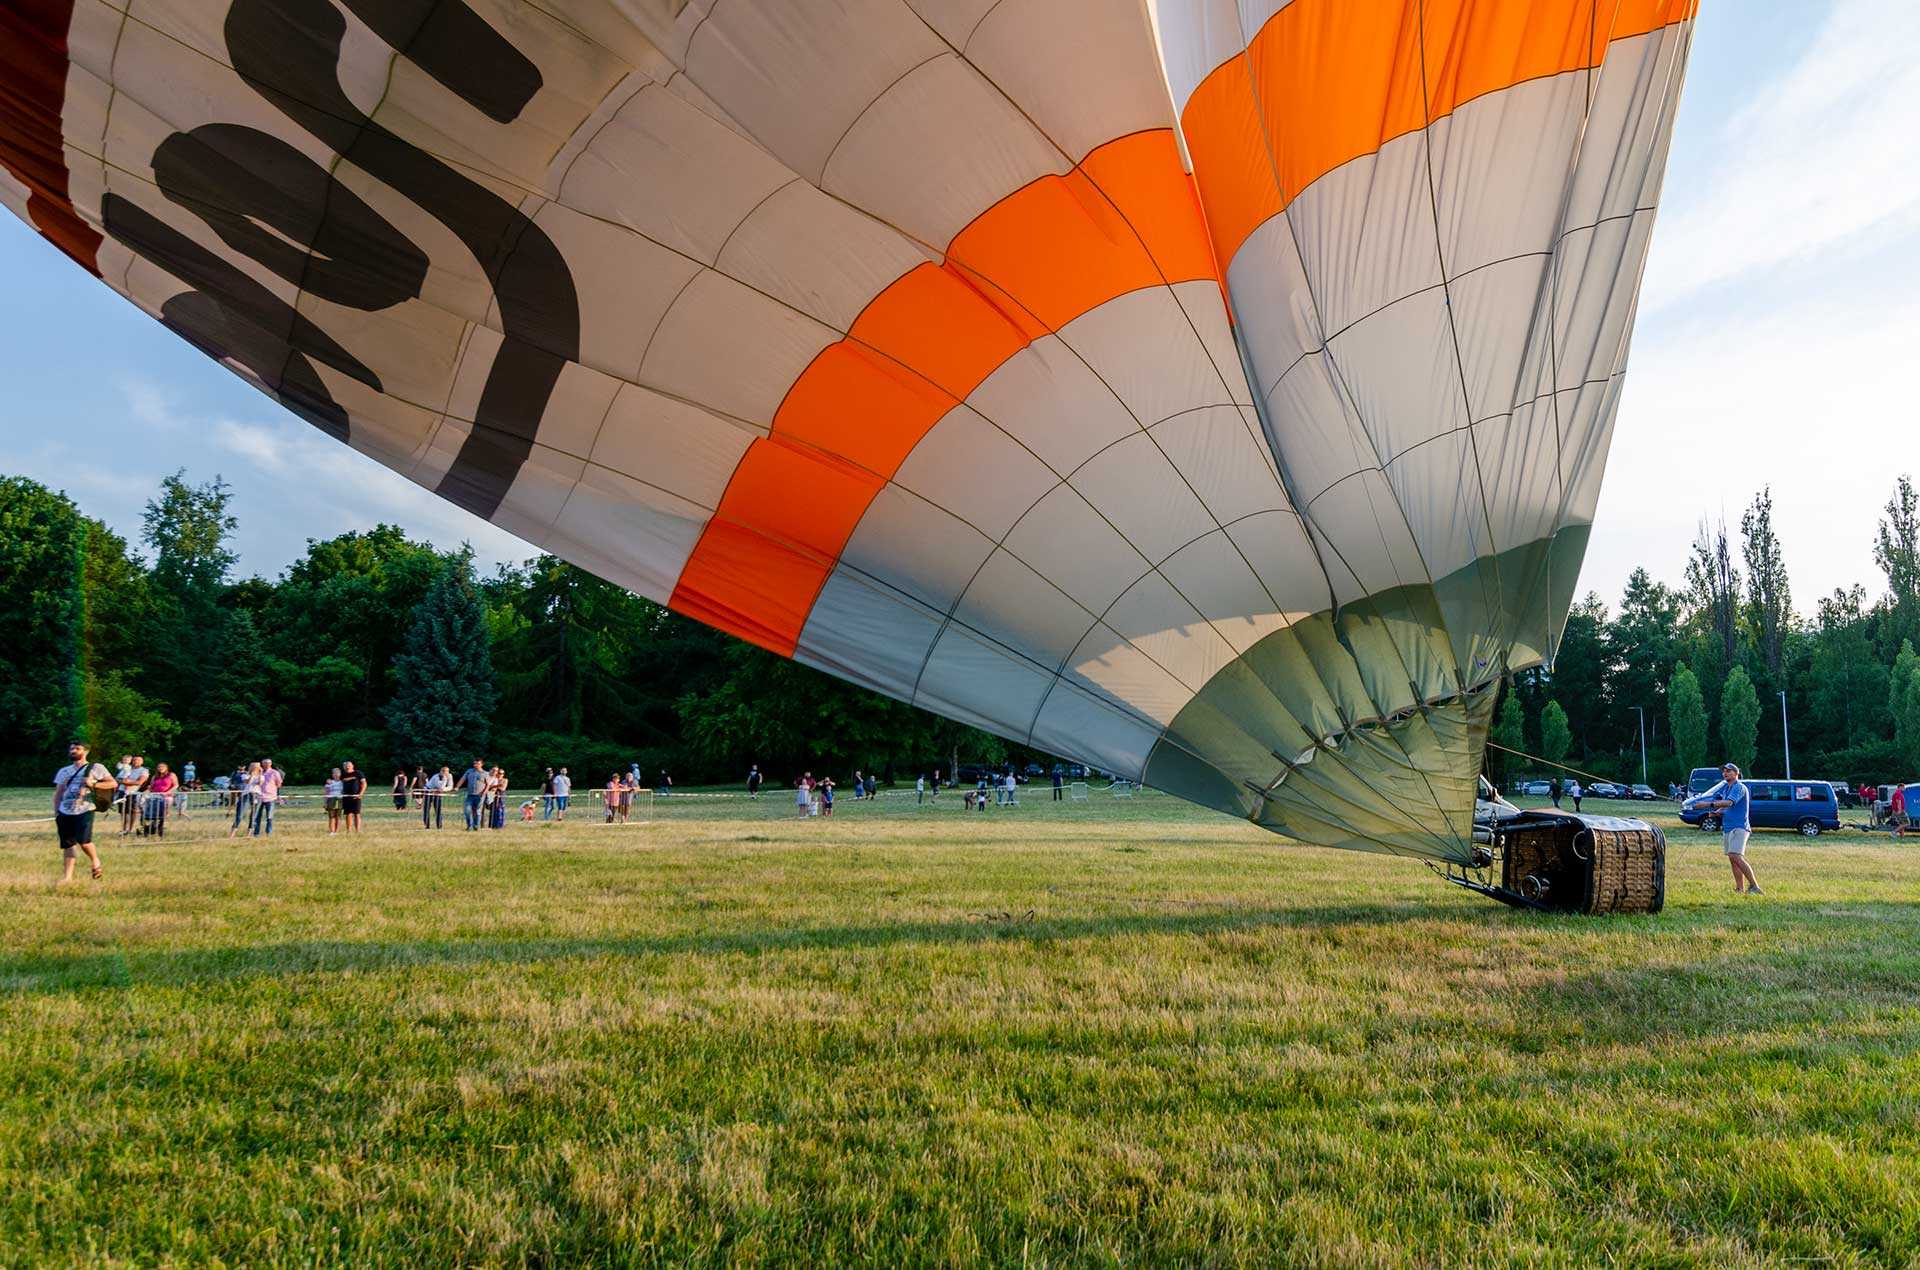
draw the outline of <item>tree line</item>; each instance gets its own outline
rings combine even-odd
[[[179,765],[193,759],[203,777],[270,755],[297,781],[312,781],[346,757],[365,767],[496,760],[520,777],[560,763],[593,781],[637,761],[649,780],[665,769],[680,783],[741,779],[755,761],[774,778],[804,770],[847,776],[856,768],[912,772],[964,762],[1044,761],[1046,757],[743,644],[546,554],[480,577],[468,550],[442,551],[387,525],[316,541],[275,579],[236,576],[230,487],[218,478],[196,485],[179,472],[164,479],[144,510],[139,543],[130,543],[61,494],[27,478],[0,477],[0,783],[43,784],[73,735],[89,739],[98,755],[136,752]]]
[[[1803,777],[1875,784],[1913,778],[1920,770],[1920,497],[1910,478],[1901,476],[1883,510],[1871,549],[1887,591],[1874,599],[1859,584],[1817,598],[1811,615],[1795,613],[1769,487],[1754,497],[1734,530],[1702,519],[1677,588],[1654,581],[1644,567],[1633,572],[1615,610],[1591,591],[1572,607],[1553,664],[1514,675],[1498,709],[1492,740],[1501,746],[1626,782],[1641,779],[1640,730],[1644,723],[1647,779],[1658,789],[1684,781],[1690,769],[1732,760],[1749,773],[1783,775],[1790,745],[1792,769]],[[1548,769],[1495,749],[1488,764],[1502,779]]]
[[[86,735],[100,751],[196,760],[204,774],[271,753],[299,781],[346,757],[377,765],[496,758],[517,773],[561,762],[595,777],[633,762],[685,781],[736,780],[753,761],[777,777],[796,770],[924,770],[964,762],[1052,759],[830,677],[710,630],[549,555],[479,576],[467,551],[442,551],[386,525],[316,541],[275,579],[236,576],[229,488],[219,479],[196,485],[179,472],[164,479],[144,510],[139,543],[129,543],[60,494],[26,478],[0,477],[0,781],[37,784],[70,735]],[[1590,592],[1570,609],[1553,664],[1514,675],[1498,708],[1488,766],[1499,779],[1544,769],[1511,750],[1622,780],[1638,780],[1643,717],[1649,778],[1657,787],[1724,757],[1766,774],[1784,767],[1780,694],[1784,692],[1796,773],[1874,783],[1920,774],[1920,496],[1902,476],[1885,506],[1871,550],[1887,591],[1874,599],[1859,585],[1818,598],[1811,616],[1795,613],[1769,489],[1757,494],[1734,530],[1703,521],[1674,588],[1636,569],[1615,608]]]

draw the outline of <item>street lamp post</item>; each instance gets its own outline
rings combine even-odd
[[[1648,768],[1646,752],[1644,708],[1637,705],[1633,706],[1639,717],[1639,741],[1642,760],[1642,784],[1646,784],[1648,779]]]
[[[1786,694],[1784,690],[1777,693],[1780,699],[1783,731],[1783,754],[1785,769],[1785,779],[1792,780],[1790,746],[1788,732],[1788,719]]]

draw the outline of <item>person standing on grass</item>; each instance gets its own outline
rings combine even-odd
[[[253,763],[242,769],[237,768],[231,784],[234,812],[229,834],[229,840],[239,833],[243,824],[251,826],[251,817],[259,773],[259,763]]]
[[[1051,774],[1052,801],[1058,802],[1063,800],[1063,774],[1057,767]]]
[[[362,826],[363,800],[368,783],[364,773],[360,772],[352,761],[348,760],[342,763],[342,814],[345,832],[352,834],[361,832]]]
[[[916,805],[922,805],[925,800],[927,781],[924,773],[917,776],[915,781]]]
[[[121,816],[121,834],[125,836],[133,832],[137,825],[141,800],[140,795],[150,778],[142,756],[136,755],[131,757],[119,782],[119,789]]]
[[[540,820],[550,820],[554,813],[555,788],[555,773],[553,768],[549,767],[545,771],[540,792]]]
[[[285,771],[277,768],[271,758],[262,759],[262,799],[265,809],[265,833],[272,835],[277,805],[281,798],[281,791],[285,781]],[[346,767],[351,770],[350,762]]]
[[[421,795],[422,828],[443,829],[443,814],[442,805],[445,794],[452,786],[452,777],[449,769],[443,765],[438,772],[426,778]]]
[[[762,775],[757,765],[753,763],[747,776],[746,785],[750,799],[757,800],[762,782]]]
[[[1563,795],[1563,781],[1557,776],[1551,780],[1549,794],[1552,803],[1556,810],[1560,809]]]
[[[619,811],[619,798],[623,783],[621,773],[617,770],[610,775],[604,791],[604,807],[605,823],[614,824]]]
[[[181,776],[184,789],[192,790],[197,788],[197,767],[195,762],[190,759],[183,766]]]
[[[474,758],[469,768],[464,770],[456,785],[463,792],[464,814],[464,825],[467,831],[476,831],[480,824],[480,811],[487,782],[489,778],[482,758]]]
[[[332,768],[328,778],[323,785],[324,806],[326,811],[329,837],[339,833],[342,821],[342,803],[344,784],[341,767]]]
[[[156,836],[164,836],[167,820],[172,811],[174,798],[180,787],[179,779],[171,772],[168,763],[158,762],[146,796],[151,804],[146,810],[150,813],[149,831]]]
[[[1735,894],[1759,895],[1763,893],[1744,853],[1750,834],[1750,802],[1748,789],[1741,780],[1738,766],[1730,762],[1722,765],[1722,782],[1701,796],[1700,802],[1721,812],[1720,821],[1723,837],[1723,849],[1731,868]]]
[[[493,805],[492,828],[496,830],[504,828],[510,783],[507,775],[502,767],[497,765],[493,768],[495,801]]]
[[[556,820],[565,821],[570,798],[571,780],[567,767],[562,766],[555,775],[553,784]]]
[[[391,795],[395,812],[404,812],[408,809],[409,779],[403,768],[397,769],[391,785]]]
[[[1569,779],[1566,789],[1566,796],[1571,799],[1575,813],[1580,814],[1582,800],[1584,792],[1577,779]]]
[[[1908,821],[1904,784],[1896,784],[1893,789],[1889,804],[1888,818],[1894,838],[1903,838]]]
[[[87,744],[75,740],[68,747],[69,763],[56,772],[53,783],[54,815],[58,840],[64,862],[62,884],[72,881],[78,852],[84,854],[89,861],[92,879],[102,879],[103,871],[93,840],[93,825],[96,793],[111,793],[118,790],[119,782],[103,765],[89,761]]]
[[[831,816],[833,810],[835,785],[830,776],[822,779],[818,787],[820,793],[821,807],[821,815]]]

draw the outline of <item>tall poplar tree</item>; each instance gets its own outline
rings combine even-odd
[[[1707,753],[1708,718],[1698,678],[1686,665],[1679,665],[1675,670],[1668,686],[1669,723],[1676,755],[1684,772],[1705,765]]]
[[[1760,707],[1754,686],[1744,667],[1736,666],[1729,674],[1722,693],[1721,710],[1721,738],[1726,751],[1726,759],[1738,765],[1743,774],[1749,774],[1755,754]]]

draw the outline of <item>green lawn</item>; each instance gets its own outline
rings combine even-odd
[[[49,825],[0,827],[0,1262],[457,1262],[1554,1263],[1920,1262],[1920,852],[1879,837],[1758,835],[1750,851],[1768,896],[1735,900],[1714,838],[1674,828],[1667,913],[1653,918],[1579,919],[1522,914],[1442,884],[1415,862],[1303,848],[1158,796],[968,814],[897,797],[804,823],[773,793],[761,801],[686,798],[659,804],[650,823],[425,835],[387,809],[361,839],[326,838],[311,807],[289,811],[271,840],[229,842],[207,814],[162,844],[106,842],[107,881],[54,888],[58,859]],[[0,796],[0,817],[41,815],[42,793]]]

